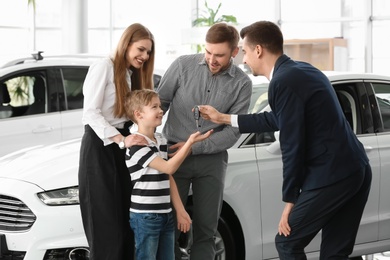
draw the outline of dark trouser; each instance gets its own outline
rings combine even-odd
[[[126,260],[133,259],[134,252],[134,236],[129,224],[129,211],[131,188],[130,176],[125,163],[125,150],[121,150],[116,143],[106,146],[103,145],[102,141],[89,126],[85,126],[85,132],[82,140],[80,152],[79,181],[79,192],[81,213],[85,232],[90,249],[90,260]],[[121,134],[129,134],[125,132]]]
[[[184,205],[186,204],[190,187],[192,184],[193,212],[192,216],[193,238],[193,244],[191,250],[191,260],[213,260],[215,256],[215,245],[214,236],[217,230],[218,222],[222,207],[224,186],[228,157],[228,153],[226,151],[215,154],[199,155],[190,155],[183,163],[174,175],[173,175],[179,191],[181,199]],[[180,251],[176,242],[175,251],[175,258],[180,260]],[[176,241],[181,233],[176,229]]]
[[[289,224],[291,228],[291,234],[287,237],[277,234],[275,240],[276,246],[281,260],[306,259],[304,249],[321,229],[322,231],[322,238],[320,256],[320,260],[331,259],[348,259],[348,256],[352,253],[357,233],[365,205],[367,201],[370,189],[372,176],[370,165],[368,165],[355,174],[339,182],[329,186],[315,190],[303,191],[300,195],[289,216]]]

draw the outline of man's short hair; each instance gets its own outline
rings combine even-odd
[[[270,52],[274,54],[283,54],[283,35],[279,27],[275,23],[268,21],[259,21],[245,27],[240,31],[240,35],[242,39],[246,38],[246,42],[250,45],[254,46],[259,45],[266,49]]]
[[[217,23],[210,27],[206,35],[206,42],[209,43],[214,44],[227,42],[229,45],[232,51],[237,47],[238,47],[238,43],[240,38],[239,34],[236,28],[233,26],[226,23],[220,22],[222,23]]]

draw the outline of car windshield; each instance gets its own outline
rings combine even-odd
[[[258,113],[262,111],[268,104],[268,83],[263,83],[259,84],[253,85],[250,106],[248,112],[251,113]]]
[[[268,103],[268,91],[269,81],[266,77],[262,76],[255,76],[252,74],[248,74],[249,77],[252,81],[252,94],[249,108],[248,113],[258,113],[262,111],[263,109],[267,107]]]

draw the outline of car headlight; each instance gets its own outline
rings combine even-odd
[[[78,186],[74,186],[76,187],[71,187],[55,190],[48,191],[39,193],[37,195],[40,200],[47,205],[52,206],[70,205],[79,204],[79,191]]]

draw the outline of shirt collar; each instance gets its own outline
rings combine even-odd
[[[269,77],[269,81],[271,81],[273,76],[274,68],[275,67],[273,67],[270,73]]]
[[[164,139],[162,134],[157,132],[155,133],[154,134],[155,137],[157,141],[157,143],[149,138],[148,136],[142,134],[137,131],[135,131],[131,134],[135,134],[143,136],[147,141],[149,145],[153,145],[155,146],[163,144],[163,139]],[[135,123],[134,125],[136,125]]]

